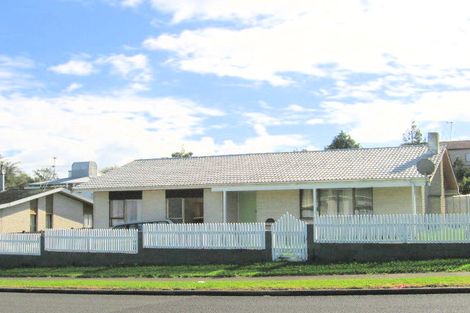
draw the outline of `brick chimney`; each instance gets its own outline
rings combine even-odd
[[[429,132],[428,135],[428,144],[429,148],[434,154],[438,153],[440,148],[439,146],[440,136],[438,132]]]

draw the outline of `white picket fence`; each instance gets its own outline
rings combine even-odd
[[[265,225],[262,223],[208,223],[204,224],[143,224],[143,248],[169,248],[192,249],[241,249],[258,250],[265,249]]]
[[[11,233],[4,233],[0,235],[0,255],[41,255],[41,234],[33,234]]]
[[[103,253],[121,253],[134,254],[138,253],[138,231],[135,229],[63,229],[55,230],[49,229],[45,231],[45,250],[57,252],[80,252]]]
[[[321,243],[466,243],[470,242],[470,214],[450,214],[444,215],[438,214],[416,215],[360,215],[316,216],[314,219],[314,242]]]
[[[307,238],[307,224],[288,213],[286,213],[273,224],[271,228],[272,232],[272,258],[274,261],[282,259],[293,261],[306,261],[308,257]]]

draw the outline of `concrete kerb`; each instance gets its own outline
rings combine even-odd
[[[0,288],[0,292],[5,293],[27,293],[50,294],[70,294],[93,295],[131,295],[154,296],[251,296],[313,296],[355,296],[378,295],[415,295],[438,294],[466,294],[470,293],[470,287],[462,287],[450,288],[446,287],[444,288],[410,288],[388,289],[333,289],[311,290],[252,290],[248,291],[242,290],[233,290],[229,291],[221,290],[125,290],[103,289],[63,289],[41,288]]]

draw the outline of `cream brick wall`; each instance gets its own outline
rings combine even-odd
[[[46,216],[46,197],[43,197],[38,199],[38,207],[37,226],[37,230],[39,231],[43,231],[45,230]]]
[[[30,232],[30,203],[26,202],[12,207],[0,210],[0,232],[4,233],[15,232],[23,232],[21,231]]]
[[[76,200],[61,194],[55,193],[53,200],[53,229],[83,228],[83,202]]]
[[[142,206],[143,210],[142,215],[143,220],[161,220],[166,219],[166,207],[165,190],[154,190],[152,191],[143,191]]]
[[[109,228],[109,192],[94,192],[93,197],[94,201],[93,220],[93,228]]]
[[[373,206],[374,214],[413,214],[411,187],[392,187],[388,188],[373,188]],[[417,208],[418,215],[423,213],[422,191],[421,187],[416,187],[415,189]]]
[[[212,223],[223,222],[223,192],[213,192],[209,189],[204,189],[204,223]]]
[[[288,212],[295,216],[299,218],[300,213],[300,209],[299,190],[285,190],[281,191],[257,191],[256,199],[257,207],[257,222],[265,222],[269,218],[273,218],[276,220],[280,217],[285,213]]]

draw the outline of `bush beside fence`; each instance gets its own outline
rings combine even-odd
[[[0,254],[5,255],[41,255],[41,234],[32,234],[10,233],[0,234]]]
[[[416,215],[349,215],[327,216],[316,216],[314,220],[314,242],[323,243],[470,243],[470,214],[452,214],[444,215],[438,214]]]
[[[145,224],[143,227],[143,248],[194,249],[237,249],[260,250],[265,249],[265,223],[207,223],[205,224]]]
[[[125,253],[134,254],[138,253],[138,231],[135,229],[85,229],[74,230],[76,229],[67,229],[55,230],[51,229],[45,231],[45,250],[56,252],[79,252],[102,253]]]

